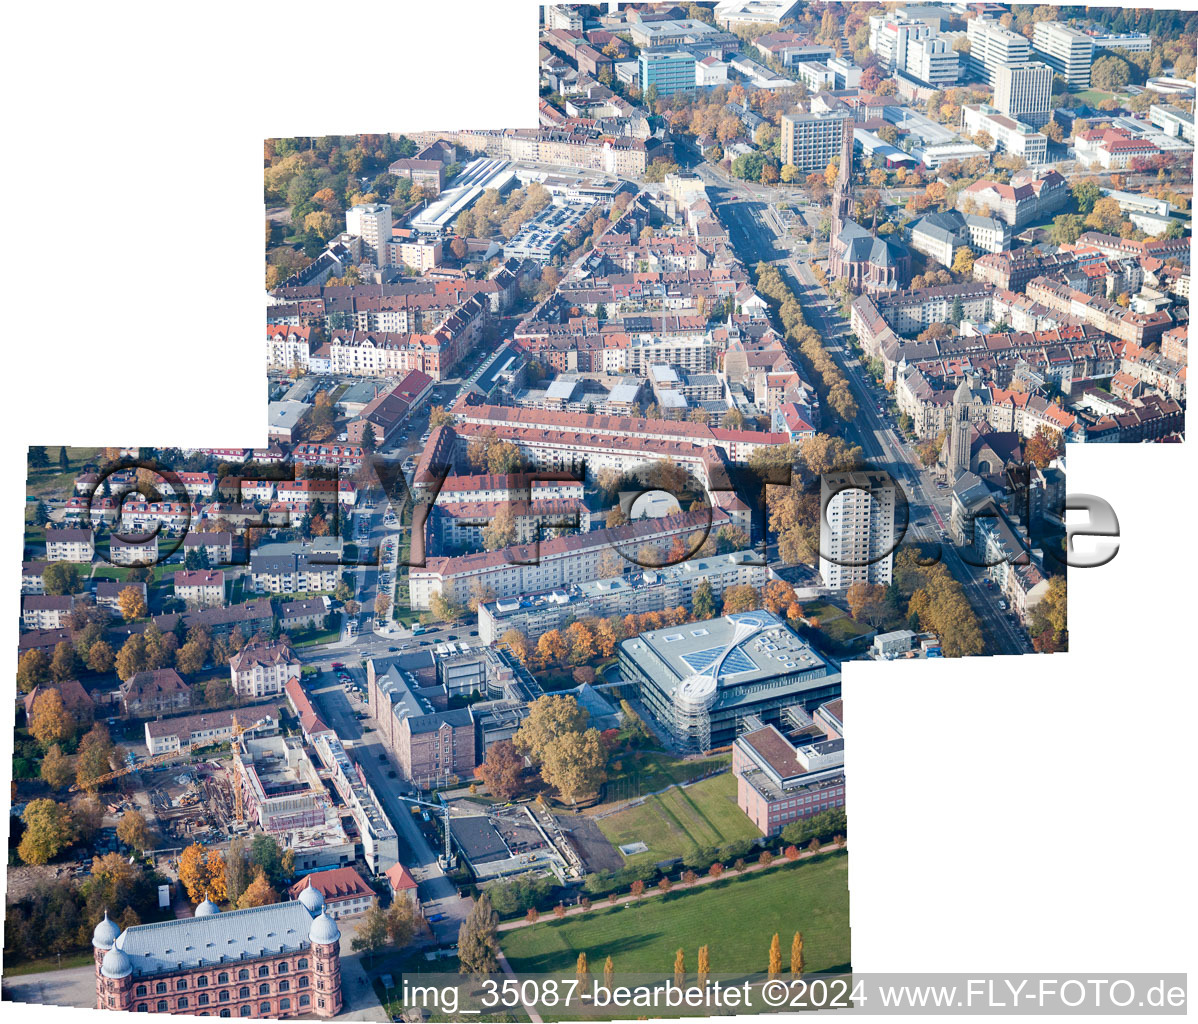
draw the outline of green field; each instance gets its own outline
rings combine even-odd
[[[803,605],[803,614],[806,619],[819,619],[818,629],[836,643],[845,644],[850,643],[858,637],[870,633],[870,627],[856,622],[841,608],[826,601]]]
[[[760,832],[736,804],[736,780],[729,771],[684,788],[675,787],[662,794],[650,798],[642,804],[597,820],[602,833],[615,847],[640,841],[648,845],[649,851],[624,858],[627,865],[653,863],[684,855],[695,848],[718,846],[735,840],[759,838]]]
[[[795,930],[802,931],[808,971],[847,970],[850,960],[847,853],[838,853],[757,873],[723,879],[698,890],[644,898],[638,902],[501,933],[501,945],[515,972],[572,972],[580,951],[586,952],[593,971],[610,954],[616,972],[670,973],[677,948],[684,948],[687,970],[694,971],[698,947],[707,943],[713,974],[765,973],[773,933],[779,933],[785,962]]]

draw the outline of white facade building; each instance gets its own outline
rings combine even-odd
[[[1089,89],[1094,50],[1094,39],[1078,30],[1057,22],[1046,21],[1035,23],[1032,44],[1034,49],[1053,70],[1064,77],[1070,89]]]
[[[994,106],[1002,113],[1036,127],[1042,127],[1051,118],[1051,98],[1053,70],[1044,63],[1031,62],[1024,65],[1004,66],[997,69],[995,80]]]
[[[845,589],[857,582],[889,584],[892,578],[893,563],[895,507],[895,485],[888,475],[864,472],[825,475],[821,487],[820,546],[819,571],[826,585],[833,589]]]
[[[385,266],[388,255],[387,246],[392,240],[392,210],[390,204],[359,204],[346,211],[346,233],[362,238],[365,251],[380,267]]]
[[[976,16],[967,22],[967,34],[970,46],[968,62],[970,71],[978,80],[990,85],[994,84],[998,67],[1013,66],[1025,64],[1030,60],[1031,47],[1028,40],[1020,34],[1007,29],[995,21]]]

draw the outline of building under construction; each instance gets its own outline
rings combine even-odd
[[[291,737],[243,738],[233,751],[233,783],[239,790],[243,824],[260,826],[266,833],[274,836],[284,848],[294,850],[297,871],[352,863],[355,856],[355,843],[342,824],[332,799],[315,765],[304,750],[301,739]]]

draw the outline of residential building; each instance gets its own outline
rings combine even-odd
[[[148,605],[148,590],[145,582],[111,581],[97,580],[95,586],[95,602],[97,607],[108,608],[114,615],[120,612],[119,601],[121,593],[127,589],[133,588]]]
[[[326,596],[283,603],[280,605],[278,618],[281,629],[288,632],[321,628],[329,612],[329,600]]]
[[[601,561],[622,551],[629,563],[644,546],[654,546],[664,554],[678,537],[685,540],[700,529],[714,533],[732,520],[720,507],[636,520],[623,526],[554,538],[530,545],[517,545],[496,551],[427,559],[424,566],[411,568],[409,576],[410,607],[419,610],[428,609],[434,596],[465,605],[477,592],[503,598],[575,585],[600,577]]]
[[[174,596],[186,604],[189,609],[199,609],[224,606],[225,602],[225,578],[222,570],[197,570],[195,571],[175,571],[174,576]]]
[[[256,593],[286,594],[312,592],[330,592],[335,589],[340,578],[341,568],[338,564],[338,554],[334,551],[303,551],[283,554],[255,554],[251,556],[250,567],[251,586]]]
[[[282,1019],[301,1016],[333,1017],[343,1008],[340,957],[340,931],[315,892],[292,901],[221,913],[215,904],[206,900],[196,908],[195,916],[132,926],[123,931],[106,913],[92,936],[98,1009],[121,1011]]]
[[[229,663],[232,689],[240,696],[259,697],[282,693],[289,680],[299,678],[301,664],[298,658],[286,643],[256,641],[247,644],[230,658]]]
[[[48,561],[64,561],[82,563],[90,563],[95,555],[93,530],[68,528],[64,529],[48,527],[45,531],[46,543],[46,557]]]
[[[821,504],[819,570],[826,587],[842,591],[857,582],[889,584],[892,578],[893,553],[896,546],[895,529],[896,485],[887,473],[850,472],[824,475],[821,482]]]
[[[22,626],[27,629],[36,629],[40,630],[66,628],[69,624],[69,618],[74,607],[74,597],[70,595],[53,596],[43,595],[25,595],[22,600]]]
[[[202,559],[206,557],[208,566],[229,565],[233,563],[233,535],[229,532],[221,532],[189,531],[183,540],[183,549],[185,554],[195,550]]]
[[[335,920],[358,915],[363,913],[378,902],[376,893],[351,865],[311,873],[289,887],[289,895],[294,900],[300,899],[305,889],[312,887],[323,897],[325,912]]]
[[[363,255],[375,261],[380,268],[388,264],[388,247],[392,240],[392,209],[389,204],[381,203],[357,204],[345,212],[347,233],[362,239]]]
[[[140,671],[119,686],[120,699],[126,714],[134,715],[167,714],[190,707],[192,702],[191,689],[173,668]]]
[[[150,756],[177,751],[216,745],[232,740],[234,718],[240,713],[239,725],[244,727],[260,722],[255,728],[254,735],[268,735],[278,732],[278,724],[267,709],[252,709],[215,711],[180,717],[160,719],[144,724],[147,749]]]
[[[1051,117],[1052,68],[1042,63],[1030,62],[1022,65],[1003,65],[996,69],[994,85],[994,106],[1002,113],[1035,127],[1043,127]]]
[[[678,607],[692,610],[695,590],[705,581],[710,585],[713,597],[718,601],[729,586],[751,586],[758,591],[769,581],[770,573],[757,552],[747,551],[691,558],[677,564],[656,569],[647,569],[611,578],[594,579],[566,588],[478,603],[479,638],[482,643],[495,644],[508,629],[517,629],[533,642],[549,630],[565,628],[571,621],[663,611]]]
[[[1034,24],[1032,43],[1034,50],[1055,72],[1063,77],[1071,90],[1089,89],[1092,63],[1094,59],[1094,39],[1085,33],[1059,22],[1051,21],[1039,21]]]
[[[85,728],[90,727],[95,717],[96,702],[78,680],[69,679],[60,683],[54,682],[36,686],[22,698],[27,719],[32,712],[38,698],[49,692],[56,692],[61,699],[65,708],[72,714],[76,722]]]

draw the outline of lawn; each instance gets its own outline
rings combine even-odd
[[[808,971],[846,971],[850,966],[849,899],[847,884],[847,853],[839,853],[738,877],[727,877],[693,891],[646,897],[638,902],[501,933],[501,946],[516,972],[572,972],[579,952],[586,951],[591,965],[600,965],[609,954],[616,972],[670,973],[676,949],[682,947],[688,969],[694,971],[698,947],[707,944],[713,974],[765,973],[770,939],[779,932],[785,960],[795,931],[802,931]]]
[[[608,769],[608,780],[604,787],[601,804],[588,813],[600,813],[610,805],[621,803],[703,776],[713,770],[730,765],[730,756],[726,755],[704,758],[684,759],[656,749],[626,749],[614,754]]]
[[[616,847],[640,841],[648,845],[649,851],[624,857],[627,865],[658,862],[681,856],[696,848],[719,846],[736,840],[759,838],[760,832],[736,804],[736,780],[729,771],[686,787],[675,787],[636,806],[596,820],[605,837]]]
[[[44,467],[27,469],[26,495],[40,497],[68,497],[74,492],[74,481],[82,466],[89,463],[100,463],[100,448],[66,448],[69,468],[65,473],[61,470],[58,459],[59,447],[49,445],[46,449],[51,465]]]
[[[98,580],[111,580],[123,582],[127,579],[128,575],[135,567],[117,566],[107,563],[95,564],[92,570],[92,576]],[[174,571],[183,567],[176,565],[168,565],[163,562],[155,565],[147,567],[151,574],[150,585],[168,580],[173,580]]]
[[[1115,98],[1115,94],[1096,89],[1089,89],[1076,94],[1077,98],[1089,106],[1097,108],[1099,104],[1106,100]]]
[[[818,629],[835,642],[842,644],[849,643],[858,637],[870,632],[870,627],[856,623],[842,608],[826,602],[803,605],[803,614],[805,619],[819,619]]]
[[[5,978],[51,971],[82,967],[94,963],[94,953],[90,950],[65,954],[59,957],[53,955],[33,960],[28,960],[12,965],[6,961],[3,974]]]

